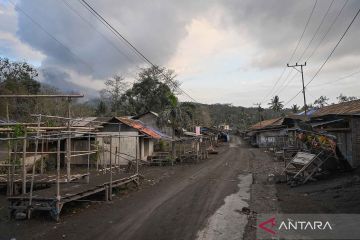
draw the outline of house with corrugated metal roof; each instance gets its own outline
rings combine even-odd
[[[144,113],[143,113],[136,116],[133,116],[132,119],[141,121],[142,122],[147,126],[157,130],[158,131],[162,132],[169,136],[173,137],[174,135],[174,129],[171,127],[170,122],[166,125],[160,125],[159,116],[159,114],[155,112],[151,111],[149,111]]]
[[[311,124],[314,129],[319,132],[328,132],[336,137],[337,146],[339,150],[338,156],[346,160],[352,168],[360,167],[360,100],[355,100],[353,101],[345,102],[337,104],[330,105],[319,109],[312,115],[311,120]]]
[[[102,124],[102,127],[99,132],[100,134],[97,138],[97,146],[105,151],[99,151],[99,162],[106,165],[110,158],[110,153],[113,157],[117,156],[119,164],[124,165],[137,158],[143,160],[147,160],[148,156],[152,155],[154,151],[154,144],[161,139],[167,140],[171,140],[171,137],[163,133],[158,130],[146,125],[142,121],[124,117],[113,117],[107,122]],[[115,137],[108,138],[109,135],[113,135]],[[101,137],[102,133],[105,137]]]
[[[310,125],[304,123],[304,117],[296,115],[287,115],[289,116],[275,118],[261,121],[253,125],[246,131],[245,135],[245,139],[247,139],[252,146],[262,147],[269,148],[276,148],[281,149],[289,144],[292,145],[294,144],[297,130],[312,130]]]
[[[280,117],[279,118],[275,118],[261,121],[251,126],[250,127],[246,134],[250,143],[252,146],[263,147],[268,147],[275,144],[276,140],[281,134],[281,130],[287,128],[285,127],[287,126],[283,125],[284,118]]]

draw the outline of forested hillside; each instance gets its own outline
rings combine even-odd
[[[181,103],[177,101],[176,93],[176,88],[179,83],[174,79],[175,75],[172,71],[159,67],[144,69],[138,76],[137,80],[132,86],[128,86],[121,76],[115,76],[111,79],[105,81],[105,87],[100,93],[100,97],[96,99],[91,99],[84,102],[74,101],[72,104],[72,115],[77,117],[88,116],[95,116],[134,115],[149,111],[154,111],[161,114],[167,111],[174,118],[179,118],[183,122],[177,127],[187,127],[196,125],[209,126],[216,126],[220,124],[229,124],[232,128],[243,129],[260,120],[259,108],[249,108],[233,106],[229,104],[211,104],[213,105],[185,102]],[[25,62],[12,62],[7,59],[0,59],[0,94],[55,94],[62,93],[60,90],[48,85],[43,84],[37,80],[38,73],[37,70]],[[6,104],[9,108],[9,116],[11,120],[24,122],[31,121],[30,113],[37,113],[66,116],[66,100],[58,99],[8,99],[3,101],[0,107],[0,119],[6,119]],[[284,112],[265,109],[260,109],[261,113],[261,119],[266,119],[279,116]]]
[[[282,116],[291,111],[287,109],[277,112],[270,109],[261,109],[260,111],[261,115],[259,113],[259,109],[255,107],[248,108],[239,106],[234,106],[230,104],[210,104],[212,105],[204,104],[196,104],[196,116],[195,114],[196,123],[200,125],[215,126],[222,124],[230,124],[231,128],[238,129],[242,130],[255,123],[259,121],[260,115],[262,120]]]

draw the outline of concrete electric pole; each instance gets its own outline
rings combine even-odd
[[[305,117],[307,117],[307,109],[306,100],[305,87],[304,82],[303,67],[306,66],[306,61],[304,64],[300,64],[296,63],[295,65],[291,65],[287,64],[287,67],[291,67],[295,69],[296,70],[301,73],[302,77],[302,85],[303,91],[302,89],[303,94],[304,104]],[[300,71],[296,68],[296,67],[300,67]]]

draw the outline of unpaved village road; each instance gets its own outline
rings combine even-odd
[[[250,186],[252,182],[252,176],[249,172],[249,162],[253,156],[249,151],[247,147],[243,146],[238,138],[232,137],[230,144],[221,147],[219,155],[212,155],[209,160],[202,161],[201,163],[170,167],[155,167],[150,169],[148,174],[144,174],[147,178],[140,191],[133,191],[109,203],[104,203],[86,206],[75,212],[66,214],[62,218],[60,223],[55,223],[45,219],[32,219],[28,221],[8,221],[0,223],[0,239],[13,237],[18,240],[23,239],[119,239],[123,240],[130,239],[151,239],[155,240],[190,239],[241,239],[247,222],[247,216],[241,213],[242,207],[247,207],[250,196]],[[158,181],[153,184],[145,184],[151,180],[151,174],[157,175]]]

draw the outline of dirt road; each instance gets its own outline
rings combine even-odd
[[[158,168],[145,174],[146,178],[145,183],[139,191],[134,191],[111,202],[88,206],[85,210],[63,216],[60,223],[56,223],[46,220],[33,219],[29,221],[17,222],[13,221],[0,223],[0,239],[12,237],[19,239],[150,239],[158,240],[163,239],[241,239],[247,222],[247,217],[241,213],[242,207],[247,207],[250,196],[250,186],[252,182],[252,176],[249,172],[249,161],[252,156],[246,147],[241,145],[239,138],[232,138],[231,143],[221,148],[219,155],[212,155],[210,159],[197,164]],[[155,184],[145,184],[150,182]]]

